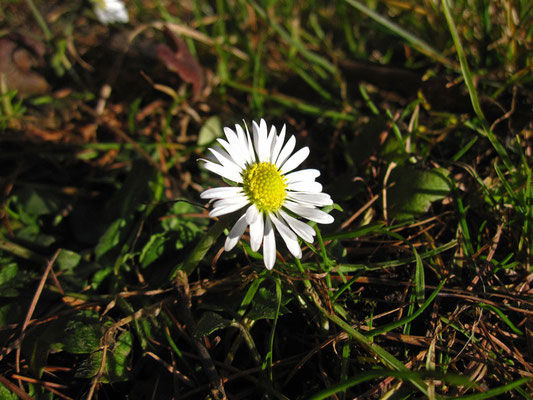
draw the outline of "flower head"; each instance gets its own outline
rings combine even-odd
[[[125,23],[129,22],[129,18],[127,10],[123,1],[119,0],[91,0],[94,8],[94,11],[98,19],[101,23],[106,25],[112,23],[120,22],[121,23]]]
[[[225,250],[229,251],[237,244],[247,227],[250,226],[250,238],[252,251],[258,251],[262,243],[265,267],[273,269],[276,257],[276,246],[274,228],[276,228],[292,255],[300,259],[302,255],[297,236],[308,242],[313,242],[314,229],[294,216],[301,217],[320,223],[332,223],[334,218],[316,207],[334,204],[329,195],[322,192],[322,185],[314,180],[321,174],[317,169],[308,169],[293,171],[309,156],[309,147],[304,147],[293,154],[296,142],[294,135],[285,142],[286,130],[285,124],[279,134],[273,125],[269,130],[265,121],[261,119],[260,123],[252,122],[252,136],[246,126],[246,133],[240,125],[235,125],[235,130],[224,128],[226,139],[217,139],[222,148],[208,148],[212,155],[211,160],[202,159],[205,168],[234,183],[234,186],[212,188],[202,192],[201,197],[215,203],[209,216],[214,217],[242,210],[242,214],[230,231],[225,243]]]

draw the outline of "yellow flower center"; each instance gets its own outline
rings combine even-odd
[[[278,210],[282,205],[286,196],[286,178],[278,171],[276,166],[269,162],[260,162],[249,166],[242,174],[243,180],[243,188],[245,193],[251,202],[256,205],[261,212],[268,211],[270,212]]]

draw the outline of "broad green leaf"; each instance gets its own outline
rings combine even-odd
[[[17,264],[13,262],[2,265],[0,262],[0,298],[2,297],[11,298],[19,296],[19,290],[25,287],[28,283],[32,281],[32,274],[25,270],[19,268]]]
[[[194,335],[199,338],[210,334],[220,329],[223,329],[231,325],[232,321],[224,318],[218,314],[210,311],[206,311],[202,316],[196,326],[196,329]]]
[[[197,225],[189,221],[180,221],[175,227],[175,232],[177,236],[176,244],[176,249],[180,250],[190,243],[196,240],[204,231]]]
[[[246,315],[246,317],[253,320],[264,319],[274,319],[278,312],[278,304],[276,291],[274,287],[261,287],[257,292],[251,304],[251,307],[249,311]],[[279,308],[279,315],[283,315],[290,311],[283,305],[288,303],[291,299],[287,298],[282,301],[282,304]]]
[[[57,258],[55,263],[59,268],[61,270],[66,270],[70,271],[74,269],[74,268],[78,266],[81,260],[81,255],[73,251],[67,250],[62,248]]]
[[[172,207],[171,211],[175,216],[171,218],[167,218],[163,221],[162,226],[164,230],[173,234],[168,236],[169,239],[175,240],[175,248],[179,250],[183,248],[190,243],[196,241],[204,232],[202,228],[208,224],[208,220],[184,216],[184,214],[194,214],[200,212],[201,208],[183,201],[178,201]]]
[[[68,321],[65,327],[63,341],[64,345],[63,349],[68,352],[75,354],[82,354],[91,353],[99,349],[101,345],[100,341],[105,331],[104,326],[97,317],[88,312],[84,312],[78,314]]]
[[[105,280],[106,277],[113,273],[114,268],[110,266],[109,267],[103,268],[98,270],[93,276],[91,282],[91,286],[93,289],[97,289],[101,283]]]
[[[201,128],[198,137],[197,145],[201,146],[206,145],[212,142],[217,138],[222,137],[223,135],[222,125],[219,116],[213,116],[209,118]]]
[[[443,169],[437,168],[427,171],[418,170],[411,167],[404,167],[400,166],[393,170],[388,183],[393,185],[387,192],[387,203],[389,216],[397,222],[402,221],[410,220],[419,216],[426,212],[429,208],[432,202],[442,199],[448,195],[450,191],[450,183],[448,178],[449,172]]]
[[[85,379],[90,379],[97,375],[101,365],[103,357],[103,352],[104,351],[100,350],[93,353],[80,363],[78,367],[76,368],[75,377]]]
[[[2,384],[0,382],[0,400],[17,400],[18,398],[18,396],[17,395],[13,393]]]
[[[40,228],[36,225],[30,225],[18,230],[16,233],[16,238],[24,241],[29,242],[41,247],[48,247],[52,245],[56,240],[54,236],[41,233]]]
[[[59,210],[62,202],[59,196],[44,190],[36,190],[28,187],[24,187],[16,191],[18,202],[24,211],[25,213],[36,216],[51,214]]]
[[[159,233],[152,235],[148,241],[145,245],[140,255],[139,260],[141,267],[145,268],[146,267],[158,259],[163,254],[165,249],[165,245],[168,240],[168,236],[164,233]]]
[[[103,256],[112,250],[117,250],[117,249],[129,235],[132,223],[132,218],[119,218],[112,223],[101,238],[98,244],[95,249],[95,254],[96,260],[100,260]]]
[[[18,267],[16,263],[11,263],[1,267],[0,272],[0,288],[4,285],[6,285],[16,277],[18,271]]]
[[[131,352],[132,344],[132,337],[130,332],[126,331],[120,335],[114,346],[108,347],[106,355],[106,364],[104,368],[103,373],[99,381],[104,383],[108,383],[124,381],[129,378],[128,369],[128,357]],[[103,358],[103,350],[99,350],[90,354],[88,358],[81,362],[75,373],[75,377],[90,379],[96,376],[102,364]]]
[[[106,368],[105,369],[107,379],[111,382],[117,382],[127,380],[129,376],[128,363],[128,356],[130,355],[132,348],[132,334],[128,331],[124,331],[118,338],[113,350],[107,356]]]

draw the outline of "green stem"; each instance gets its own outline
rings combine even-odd
[[[37,23],[43,32],[47,41],[51,41],[53,37],[53,36],[46,23],[44,19],[32,0],[26,0],[26,2],[32,13]]]
[[[328,313],[320,304],[320,300],[317,293],[313,290],[309,290],[310,295],[314,301],[315,305],[322,314],[346,332],[350,337],[354,339],[380,358],[382,362],[397,371],[403,371],[405,372],[410,371],[404,364],[387,351],[375,343],[336,315]],[[411,383],[427,396],[427,386],[422,379],[416,378],[410,378]]]

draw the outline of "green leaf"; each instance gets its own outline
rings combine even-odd
[[[19,269],[18,264],[11,262],[3,265],[0,270],[0,298],[2,297],[11,298],[19,296],[19,290],[25,287],[32,279],[31,274],[27,271]]]
[[[128,380],[129,376],[128,361],[128,356],[130,355],[132,346],[132,337],[130,332],[126,331],[121,334],[113,347],[107,349],[106,358],[106,364],[102,375],[99,381],[106,383],[118,382]],[[96,376],[100,369],[103,359],[103,349],[90,354],[88,358],[81,362],[75,373],[75,377],[90,379]]]
[[[163,254],[165,249],[165,245],[168,240],[168,236],[164,233],[158,233],[153,235],[152,235],[148,241],[145,245],[140,255],[139,260],[141,267],[145,268],[158,259]]]
[[[68,250],[64,249],[61,249],[60,253],[59,253],[55,263],[59,268],[59,269],[63,271],[67,270],[70,271],[77,267],[82,259],[81,255],[73,251]]]
[[[222,125],[219,116],[213,116],[209,118],[201,128],[198,137],[197,145],[202,146],[209,144],[218,138],[223,136]]]
[[[91,285],[92,289],[97,289],[101,283],[105,280],[106,277],[113,273],[114,268],[112,266],[108,266],[110,267],[103,268],[97,271],[92,278]]]
[[[450,191],[450,183],[448,178],[449,172],[443,169],[437,168],[427,171],[417,170],[411,167],[400,167],[393,170],[389,179],[389,183],[394,185],[387,191],[388,208],[389,216],[395,219],[396,222],[410,220],[420,216],[428,210],[432,202],[442,199],[448,195]]]
[[[132,334],[128,331],[124,331],[119,337],[113,350],[107,354],[107,359],[105,371],[107,378],[110,382],[117,382],[127,380],[129,376],[128,363],[128,356],[130,355],[132,348]]]
[[[17,395],[13,393],[2,384],[0,382],[0,400],[17,400],[18,398],[18,396]]]
[[[232,321],[224,318],[218,314],[211,311],[206,311],[202,316],[196,326],[196,329],[194,333],[195,337],[200,338],[204,336],[208,335],[218,330],[226,328],[231,325]]]
[[[95,249],[95,254],[96,260],[100,260],[103,256],[113,250],[117,250],[124,241],[128,237],[132,223],[132,217],[128,218],[120,218],[113,222],[109,227],[101,238]]]
[[[16,191],[19,204],[25,213],[36,216],[51,214],[59,210],[62,202],[58,196],[45,190],[36,190],[28,187],[24,187]]]
[[[177,235],[176,248],[178,250],[185,248],[184,247],[188,244],[196,240],[203,232],[201,228],[197,225],[191,222],[187,221],[181,221],[174,227]]]
[[[257,292],[252,302],[251,308],[246,315],[246,317],[253,320],[266,319],[274,319],[278,314],[278,304],[277,295],[274,287],[261,287]],[[286,299],[283,299],[282,304],[279,308],[279,315],[283,315],[289,312],[289,311],[284,305],[290,301],[290,297]]]
[[[16,263],[9,263],[11,264],[4,265],[0,270],[0,288],[5,285],[9,283],[11,281],[16,277],[18,271],[18,267]]]
[[[91,353],[99,349],[101,345],[100,341],[104,333],[104,328],[100,320],[89,313],[79,313],[72,319],[68,321],[64,333],[63,341],[64,345],[63,349],[68,352],[75,354],[84,354]]]

